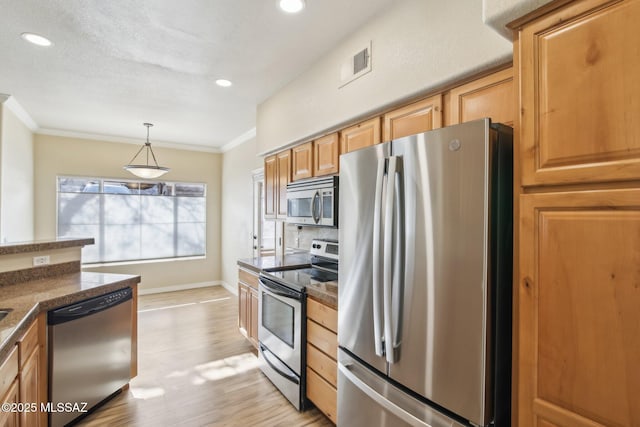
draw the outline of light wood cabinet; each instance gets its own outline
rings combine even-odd
[[[307,303],[307,396],[328,418],[337,424],[337,310],[312,299],[308,298]]]
[[[31,404],[36,403],[39,410],[40,404],[47,401],[47,381],[46,366],[47,362],[45,340],[46,319],[44,312],[33,323],[18,343],[19,369],[19,396],[20,402]],[[20,422],[22,426],[45,426],[47,423],[47,414],[39,411],[24,411],[20,413]]]
[[[520,230],[519,329],[520,340],[519,355],[519,427],[539,425],[539,420],[544,419],[562,426],[592,426],[596,424],[636,427],[640,422],[640,370],[637,365],[640,360],[640,241],[640,189],[607,190],[526,194],[522,196]]]
[[[442,127],[442,96],[439,94],[429,98],[404,106],[383,115],[383,141],[389,141],[406,136],[424,132]]]
[[[338,131],[314,140],[313,145],[313,165],[313,176],[318,176],[331,175],[339,172],[339,156],[340,152],[339,148],[339,136]]]
[[[18,377],[19,367],[18,349],[16,345],[5,361],[0,364],[0,404],[8,403],[9,404],[16,404],[20,401],[19,396],[19,379]],[[8,426],[15,427],[19,426],[19,412],[0,411],[0,427]]]
[[[513,126],[517,109],[513,78],[513,69],[511,67],[452,89],[449,94],[445,119],[445,125],[453,125],[487,117],[491,118],[493,122],[505,124],[509,126]]]
[[[238,285],[238,325],[240,333],[244,336],[257,348],[258,346],[258,275],[239,267],[238,274],[239,278]]]
[[[265,196],[264,216],[268,219],[282,219],[286,218],[287,211],[286,188],[288,183],[291,182],[292,163],[291,158],[291,150],[286,150],[265,158],[264,164],[265,178],[264,184]]]
[[[264,161],[264,194],[265,200],[264,213],[264,217],[270,219],[276,218],[276,200],[278,192],[277,172],[276,155],[271,155],[273,156],[266,157]]]
[[[292,159],[292,180],[295,181],[301,179],[313,177],[313,156],[314,152],[313,147],[313,142],[304,143],[294,147],[291,151]]]
[[[347,128],[340,131],[340,153],[343,154],[359,149],[380,143],[381,139],[381,129],[380,118],[376,117]]]
[[[277,205],[276,214],[276,218],[281,219],[286,219],[287,213],[287,201],[286,196],[287,194],[286,190],[287,186],[291,180],[291,150],[286,150],[276,154],[277,172],[277,195],[276,199]]]
[[[607,1],[603,0],[580,0],[534,15],[515,23],[514,66],[519,112],[516,121],[516,146],[519,150],[516,180],[520,194],[517,257],[515,380],[515,425],[521,427],[542,426],[547,427],[640,426],[640,373],[637,362],[640,358],[640,192],[640,74],[640,35],[636,24],[640,18],[640,0]]]
[[[637,179],[640,175],[640,81],[640,57],[637,48],[640,44],[640,31],[636,28],[640,16],[640,1],[624,1],[586,0],[573,2],[567,6],[523,26],[518,33],[521,60],[519,66],[522,116],[521,120],[522,172],[523,186],[535,185],[613,181]]]

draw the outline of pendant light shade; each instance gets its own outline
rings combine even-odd
[[[158,178],[166,173],[171,169],[159,166],[154,153],[151,147],[151,143],[149,141],[149,128],[154,125],[150,123],[142,123],[147,129],[147,136],[145,144],[141,147],[128,164],[123,167],[126,170],[138,177],[146,179]],[[135,164],[134,162],[137,157],[141,154],[143,150],[145,150],[146,164]],[[155,165],[149,165],[149,153],[151,156]]]

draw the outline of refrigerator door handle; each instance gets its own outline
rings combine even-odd
[[[396,361],[393,349],[392,305],[392,296],[393,268],[394,256],[393,252],[394,242],[394,212],[395,208],[394,204],[396,184],[397,156],[390,156],[388,165],[386,193],[384,227],[384,250],[383,291],[384,333],[385,354],[387,362],[392,363]]]
[[[393,252],[394,260],[392,290],[391,299],[392,299],[391,316],[392,342],[394,350],[393,356],[396,362],[399,360],[399,349],[402,339],[401,334],[402,310],[404,286],[404,226],[403,222],[404,216],[404,205],[402,183],[400,168],[397,168],[395,181],[394,216],[395,220],[394,235],[394,247]]]
[[[382,276],[380,254],[381,250],[382,206],[382,201],[385,173],[385,164],[386,160],[383,158],[379,158],[377,166],[374,205],[373,234],[373,259],[372,292],[373,314],[374,342],[376,355],[382,357],[384,356],[380,307],[381,303],[380,298],[381,290],[380,281]]]
[[[346,364],[338,363],[338,368],[341,374],[356,387],[383,408],[395,416],[411,426],[427,427],[431,427],[433,426],[417,418],[410,413],[406,411],[396,404],[382,395],[363,380],[359,378],[357,374],[353,370],[354,366],[348,363]]]

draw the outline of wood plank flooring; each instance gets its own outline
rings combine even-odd
[[[331,422],[315,408],[302,413],[297,412],[261,372],[253,348],[239,333],[237,328],[238,298],[220,286],[184,291],[140,296],[138,306],[139,314],[138,323],[139,355],[138,376],[132,380],[128,389],[80,422],[81,426],[262,426],[334,426]]]

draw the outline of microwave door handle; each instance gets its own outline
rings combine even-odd
[[[316,191],[312,199],[312,217],[314,221],[316,224],[320,221],[321,215],[320,216],[321,211],[320,209],[321,199],[319,191]]]
[[[392,283],[394,270],[393,265],[394,258],[393,249],[394,243],[393,239],[394,229],[394,206],[397,156],[390,156],[387,177],[386,196],[385,205],[383,259],[384,268],[383,277],[383,305],[384,327],[385,354],[387,362],[391,363],[395,362],[393,347],[392,312]]]
[[[375,354],[383,358],[384,352],[382,334],[383,334],[380,308],[381,304],[380,298],[381,292],[381,288],[380,283],[383,271],[380,257],[381,253],[382,223],[382,203],[385,174],[385,158],[380,158],[377,165],[375,195],[374,198],[373,221],[373,248],[372,294],[373,314],[373,323]]]

